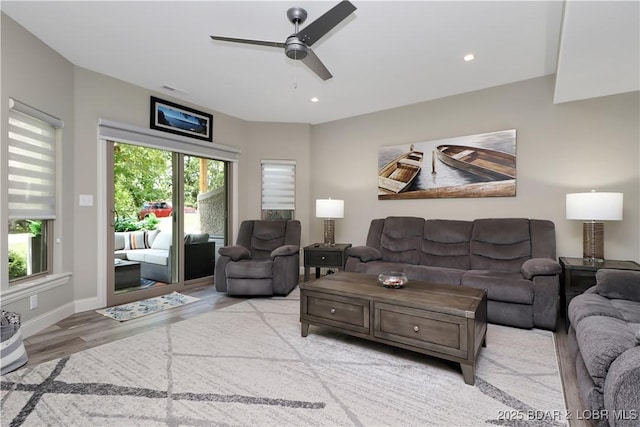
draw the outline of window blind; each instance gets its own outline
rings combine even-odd
[[[50,121],[46,114],[13,100],[10,100],[8,137],[9,135],[8,154],[8,211],[9,219],[55,219],[56,209],[56,185],[55,124],[62,126],[62,122],[52,117]]]
[[[281,160],[262,160],[262,210],[295,210],[295,161]]]

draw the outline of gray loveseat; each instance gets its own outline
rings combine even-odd
[[[575,359],[579,393],[584,410],[597,415],[592,421],[599,426],[623,427],[640,425],[640,272],[636,271],[601,269],[596,274],[596,285],[570,301],[568,312],[570,324],[569,335],[569,347],[571,356]]]
[[[172,272],[170,260],[172,256],[172,233],[158,230],[153,231],[115,232],[115,258],[138,262],[140,263],[140,277],[167,283],[171,283]],[[214,275],[215,257],[215,242],[210,239],[208,233],[200,233],[196,234],[186,234],[184,240],[185,280]]]
[[[390,217],[383,219],[375,219],[371,222],[365,246],[352,247],[347,250],[346,271],[375,275],[383,272],[402,271],[411,279],[454,285],[459,285],[487,290],[489,322],[525,328],[555,329],[559,304],[559,275],[562,269],[556,261],[555,227],[552,221],[520,218],[480,219],[472,221],[443,220],[435,219],[431,220],[415,217]]]

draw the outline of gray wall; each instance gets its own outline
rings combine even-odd
[[[333,122],[317,125],[312,127],[312,198],[328,197],[345,199],[345,219],[336,220],[336,241],[364,244],[370,219],[393,215],[412,215],[430,218],[469,219],[484,217],[524,217],[550,219],[556,224],[558,256],[582,256],[582,222],[565,220],[565,193],[591,190],[624,192],[624,221],[605,223],[605,257],[613,259],[628,259],[640,261],[639,145],[639,92],[553,105],[554,77],[549,76]],[[502,198],[394,200],[377,201],[377,151],[378,147],[495,131],[517,129],[517,197]],[[322,238],[322,221],[311,218],[313,235],[317,240]]]
[[[54,237],[60,240],[55,244],[57,257],[53,260],[56,272],[71,272],[74,268],[74,199],[75,172],[74,141],[74,66],[24,29],[2,12],[0,25],[1,37],[1,48],[0,52],[2,66],[0,104],[0,138],[2,142],[0,146],[0,188],[0,224],[7,227],[7,180],[6,176],[8,135],[6,125],[8,118],[8,98],[14,98],[61,119],[66,123],[61,133],[61,158],[58,164],[58,174],[60,182],[58,194],[58,210],[61,214],[55,225]],[[73,276],[68,283],[40,294],[37,309],[29,310],[29,301],[28,297],[9,305],[3,303],[1,308],[21,312],[23,321],[35,318],[57,310],[66,305],[71,311],[73,303],[73,290],[75,283]],[[3,278],[7,276],[6,259],[0,270]],[[0,246],[6,251],[8,243],[6,238],[1,238]],[[3,281],[1,289],[6,290],[9,286]]]

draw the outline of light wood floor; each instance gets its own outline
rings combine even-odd
[[[162,326],[197,316],[206,312],[225,307],[244,301],[244,298],[230,297],[215,291],[212,285],[183,291],[182,293],[197,297],[199,301],[169,310],[120,323],[101,315],[92,310],[75,314],[25,340],[25,346],[29,359],[28,366],[55,359],[153,329]],[[578,395],[575,367],[569,356],[568,345],[568,337],[563,319],[561,320],[556,331],[557,350],[567,409],[575,418],[582,410]],[[569,422],[570,427],[592,427],[591,423],[575,419]]]

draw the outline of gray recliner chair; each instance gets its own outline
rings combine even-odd
[[[217,291],[239,296],[257,296],[288,295],[299,282],[299,258],[301,227],[300,222],[296,220],[248,220],[241,223],[237,238],[236,245],[223,247],[218,250],[220,255],[215,268],[215,286]]]

